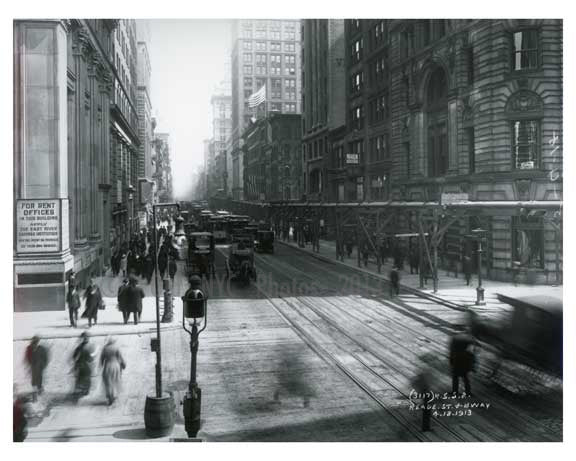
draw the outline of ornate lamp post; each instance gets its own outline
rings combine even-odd
[[[185,428],[187,433],[190,438],[195,438],[200,428],[201,402],[201,390],[196,380],[196,375],[197,355],[199,343],[199,334],[204,331],[207,325],[207,298],[201,287],[201,279],[195,275],[190,278],[190,287],[182,298],[183,304],[183,315],[182,320],[183,328],[190,336],[191,366],[190,379],[188,392],[183,400],[184,410]],[[188,320],[189,328],[185,327]]]
[[[478,285],[476,289],[477,293],[476,305],[485,305],[484,294],[484,289],[482,286],[482,255],[483,251],[482,247],[483,239],[485,238],[486,230],[478,228],[471,231],[476,238],[478,243],[477,255],[478,269]]]

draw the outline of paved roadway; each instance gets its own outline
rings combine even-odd
[[[466,324],[462,313],[408,294],[389,300],[388,287],[351,269],[322,262],[277,243],[274,254],[256,255],[258,282],[245,288],[224,278],[224,246],[219,246],[216,259],[217,277],[205,286],[210,295],[207,330],[201,335],[198,362],[198,381],[203,391],[201,438],[210,441],[545,441],[562,439],[562,385],[556,382],[546,382],[518,366],[507,364],[497,385],[483,376],[491,354],[479,351],[480,370],[473,378],[473,398],[463,400],[438,400],[437,405],[452,405],[452,413],[471,412],[472,416],[453,416],[443,409],[433,421],[432,432],[419,432],[420,413],[409,409],[412,378],[424,365],[420,357],[428,352],[437,392],[451,390],[446,356],[448,336]],[[140,330],[117,336],[128,365],[123,379],[124,387],[120,401],[111,407],[105,406],[99,379],[95,378],[93,392],[74,407],[65,398],[73,384],[68,362],[76,340],[73,335],[46,340],[53,354],[46,378],[46,394],[35,407],[40,411],[30,430],[29,441],[69,440],[90,441],[147,440],[142,432],[145,395],[154,391],[154,355],[149,352],[150,331]],[[179,402],[190,377],[188,336],[175,324],[162,335],[164,384]],[[25,341],[14,341],[15,379],[25,390],[26,376],[21,362]],[[112,304],[119,280],[108,277],[100,282],[108,303]],[[100,347],[110,326],[104,323],[92,329],[93,341]],[[180,266],[173,292],[178,298],[187,287]],[[174,437],[185,437],[180,407]],[[148,296],[152,295],[150,288],[143,284]],[[124,327],[115,325],[113,333]]]

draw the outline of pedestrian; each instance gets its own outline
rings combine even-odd
[[[75,281],[71,278],[69,282],[67,297],[66,301],[67,301],[69,313],[70,322],[70,326],[76,328],[78,321],[78,313],[81,303],[80,296],[77,289]]]
[[[151,283],[151,279],[153,275],[154,269],[154,264],[152,256],[149,251],[145,257],[144,260],[144,271],[145,277],[149,285]]]
[[[463,270],[465,277],[467,287],[468,286],[470,285],[472,273],[472,263],[471,259],[467,254],[464,258],[463,263]]]
[[[347,257],[350,258],[351,258],[352,253],[353,249],[353,244],[349,239],[346,243],[346,247]]]
[[[173,284],[176,272],[177,272],[177,264],[175,258],[171,257],[170,256],[168,267],[169,275],[172,282],[172,284]]]
[[[417,249],[415,248],[411,248],[409,256],[410,274],[418,274],[419,272],[419,253]]]
[[[397,296],[399,295],[400,291],[400,287],[399,283],[400,279],[399,273],[396,267],[393,267],[389,274],[390,284],[390,297]]]
[[[475,365],[475,354],[469,349],[474,342],[474,340],[469,334],[463,333],[452,336],[450,343],[450,349],[449,360],[451,368],[452,380],[452,391],[454,395],[457,395],[459,390],[459,381],[461,377],[464,382],[466,395],[471,396],[471,388],[468,373],[474,371]]]
[[[125,301],[127,308],[128,315],[127,318],[128,320],[131,312],[134,317],[134,324],[137,325],[141,315],[142,311],[142,300],[145,296],[144,292],[140,286],[139,288],[137,279],[133,275],[129,279],[128,288],[127,286],[122,294],[126,296]]]
[[[394,248],[393,258],[394,262],[394,266],[399,270],[403,270],[404,256],[404,252],[399,242],[397,242]]]
[[[80,397],[88,395],[91,387],[92,365],[94,358],[94,347],[89,341],[88,333],[85,330],[80,337],[80,341],[73,353],[72,359],[73,361],[73,369],[75,377],[75,382],[74,395],[77,401]]]
[[[369,256],[369,249],[368,244],[366,241],[363,245],[362,250],[362,257],[364,265],[364,267],[367,267]]]
[[[38,394],[42,394],[44,389],[43,386],[43,376],[49,360],[49,354],[47,349],[44,345],[40,344],[40,340],[39,336],[35,335],[25,350],[25,360],[31,375],[31,384]]]
[[[102,378],[107,400],[109,405],[112,405],[117,398],[120,388],[121,375],[126,366],[126,364],[114,338],[110,337],[109,336],[101,353],[100,359],[100,363],[102,370]]]
[[[28,434],[28,417],[30,412],[29,407],[28,399],[19,393],[16,385],[14,385],[13,398],[13,442],[23,442],[26,438]]]
[[[128,279],[124,278],[122,283],[118,289],[117,296],[118,308],[122,314],[124,324],[127,324],[129,315],[126,299],[125,291],[128,286]]]
[[[93,322],[95,326],[97,323],[98,310],[103,308],[104,304],[101,293],[100,289],[95,283],[92,276],[89,281],[89,284],[85,291],[84,296],[86,300],[85,309],[81,317],[84,318],[88,318],[89,326],[90,328]]]
[[[122,252],[120,258],[120,269],[122,272],[122,277],[126,277],[127,276],[128,262],[128,257],[126,252]]]
[[[162,280],[163,278],[164,280],[164,275],[167,267],[168,261],[168,253],[165,246],[162,246],[158,255],[158,269]]]
[[[435,357],[430,353],[426,353],[419,357],[421,362],[420,368],[412,381],[413,390],[416,394],[415,403],[418,402],[422,409],[422,421],[421,430],[424,432],[431,430],[431,423],[432,409],[430,403],[433,392],[434,372],[432,367]]]

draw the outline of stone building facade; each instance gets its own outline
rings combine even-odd
[[[346,20],[347,118],[344,153],[332,151],[332,162],[341,162],[346,172],[345,201],[437,201],[446,193],[464,194],[474,202],[548,200],[562,200],[562,44],[563,26],[561,20],[375,20]],[[538,213],[511,216],[494,212],[483,216],[468,216],[451,226],[442,242],[441,261],[460,260],[465,252],[475,254],[475,244],[468,238],[472,229],[483,228],[487,233],[487,246],[484,267],[490,277],[505,280],[512,279],[513,267],[523,267],[522,275],[526,280],[545,282],[561,261],[558,236],[551,223]],[[398,223],[399,228],[414,229],[414,219]]]
[[[270,114],[266,119],[260,119],[245,131],[243,152],[244,162],[244,189],[246,201],[262,201],[295,200],[300,199],[303,191],[302,176],[302,165],[300,153],[301,147],[301,116],[297,114]]]
[[[15,207],[14,252],[14,278],[15,310],[64,309],[68,278],[73,271],[79,284],[84,284],[89,276],[102,271],[110,254],[111,173],[110,168],[110,99],[113,88],[114,71],[108,57],[112,48],[113,33],[118,24],[116,20],[16,20],[14,24],[14,200]],[[25,212],[35,208],[35,220]],[[54,221],[44,221],[47,215]]]

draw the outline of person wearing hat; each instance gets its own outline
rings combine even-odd
[[[47,348],[41,344],[39,336],[35,335],[26,349],[25,354],[25,360],[30,370],[32,387],[40,394],[43,392],[43,375],[49,360],[49,356]]]
[[[100,357],[100,363],[102,370],[102,378],[108,403],[111,406],[117,398],[120,388],[120,383],[122,370],[124,370],[126,366],[124,359],[113,337],[108,337]]]
[[[458,394],[459,388],[459,381],[461,377],[464,381],[465,391],[467,395],[471,396],[471,388],[468,374],[474,370],[475,366],[475,354],[469,349],[475,342],[473,337],[467,333],[459,333],[451,337],[449,359],[452,375],[452,390],[453,394]]]
[[[74,277],[70,277],[68,291],[66,300],[68,305],[70,324],[71,327],[77,327],[78,319],[78,312],[81,305],[80,296],[77,289],[75,279]]]
[[[128,285],[125,289],[123,293],[125,296],[125,303],[127,310],[127,315],[126,320],[128,320],[131,312],[134,316],[134,324],[137,325],[142,312],[142,300],[145,296],[143,289],[139,286],[136,277],[130,276]]]
[[[123,318],[124,324],[127,324],[129,315],[125,293],[128,286],[128,282],[129,282],[128,278],[124,278],[121,284],[118,289],[117,296],[118,308],[122,314]]]
[[[92,276],[89,281],[89,285],[86,289],[84,296],[86,300],[85,310],[81,317],[84,318],[88,318],[89,326],[90,328],[93,322],[95,326],[97,322],[98,310],[103,307],[104,303],[100,289],[93,280]]]

